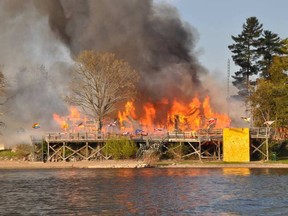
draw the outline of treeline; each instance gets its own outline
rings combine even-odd
[[[241,33],[236,36],[232,36],[234,43],[228,46],[228,47],[232,53],[232,59],[239,69],[232,77],[233,79],[233,84],[238,90],[238,94],[233,96],[233,97],[243,101],[246,105],[247,114],[251,117],[254,126],[263,126],[263,123],[269,121],[276,121],[273,125],[279,127],[288,126],[288,56],[288,38],[281,39],[278,34],[263,29],[263,24],[260,23],[256,17],[251,17],[246,19]]]

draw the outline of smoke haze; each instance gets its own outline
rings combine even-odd
[[[196,94],[201,98],[207,94],[207,90],[203,87],[200,80],[207,75],[207,71],[199,63],[194,49],[198,36],[197,31],[181,20],[176,9],[168,4],[156,4],[148,0],[143,1],[135,0],[81,0],[1,0],[0,5],[0,42],[2,46],[0,50],[0,62],[3,66],[3,71],[9,82],[9,93],[11,97],[7,104],[8,109],[4,120],[9,128],[15,131],[21,128],[28,130],[34,122],[41,122],[41,129],[46,130],[53,130],[52,113],[64,113],[68,110],[62,99],[67,91],[66,87],[69,80],[70,67],[74,64],[72,59],[85,49],[93,49],[97,51],[108,51],[116,53],[118,57],[124,59],[140,72],[141,78],[138,88],[138,97],[143,101],[154,103],[163,98],[171,100],[176,97],[187,102]],[[135,102],[140,106],[141,100]]]

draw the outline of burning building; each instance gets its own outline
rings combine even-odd
[[[162,106],[157,110],[154,104],[148,103],[143,103],[142,111],[140,113],[135,106],[134,101],[128,101],[125,106],[125,111],[118,111],[118,117],[112,119],[108,117],[104,123],[104,132],[115,133],[133,133],[138,130],[148,133],[155,133],[155,131],[195,131],[202,128],[210,129],[213,128],[221,128],[228,127],[231,120],[227,115],[218,113],[212,111],[209,97],[206,97],[202,103],[196,96],[188,105],[176,100],[172,102],[172,106],[168,109],[165,107],[171,105],[165,100],[162,101]],[[57,114],[53,114],[54,120],[58,122],[61,129],[68,132],[89,131],[97,131],[97,124],[95,121],[82,116],[76,107],[70,107],[70,115],[61,117]],[[163,110],[169,110],[164,114]]]
[[[9,94],[13,96],[7,104],[9,111],[4,118],[9,129],[14,130],[18,128],[31,128],[32,122],[41,122],[41,130],[56,130],[60,127],[54,123],[56,119],[64,130],[80,130],[89,124],[89,130],[93,130],[95,122],[84,117],[75,116],[67,122],[62,118],[69,115],[69,108],[63,99],[68,90],[74,56],[86,49],[113,52],[120,58],[125,60],[140,73],[141,81],[137,88],[137,96],[135,100],[127,102],[125,107],[118,107],[118,112],[105,121],[106,126],[116,121],[117,130],[122,132],[139,129],[144,131],[165,130],[194,130],[204,127],[225,127],[229,125],[230,119],[225,113],[219,94],[215,97],[208,84],[203,85],[208,79],[209,72],[198,62],[195,46],[198,36],[197,30],[190,25],[180,19],[177,9],[167,3],[156,3],[151,0],[146,1],[128,0],[117,1],[111,0],[56,0],[52,1],[40,0],[2,0],[0,4],[0,26],[3,32],[0,37],[2,46],[0,52],[1,60],[4,65],[3,71],[10,83]],[[218,120],[209,126],[210,118]],[[46,70],[40,70],[38,65],[44,65]],[[110,130],[115,127],[111,125]]]

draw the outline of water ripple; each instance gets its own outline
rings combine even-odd
[[[175,168],[173,169],[66,169],[32,170],[0,170],[0,183],[1,187],[0,200],[0,215],[7,215],[136,215],[264,215],[288,215],[288,202],[285,198],[287,194],[288,170],[284,169],[247,169],[237,168],[209,169]]]

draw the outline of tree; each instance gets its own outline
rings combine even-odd
[[[260,75],[266,79],[270,79],[269,68],[271,66],[272,62],[274,56],[279,55],[288,54],[287,49],[286,41],[285,40],[281,40],[279,36],[277,34],[270,32],[272,31],[265,30],[263,33],[261,38],[259,39],[260,43],[258,50],[259,55],[261,55],[261,58],[258,63],[261,73]]]
[[[241,68],[236,72],[235,71],[235,76],[231,76],[236,80],[231,83],[239,90],[238,95],[242,98],[247,98],[249,92],[250,76],[258,74],[259,70],[257,63],[259,56],[257,52],[260,43],[259,38],[262,32],[262,27],[263,25],[259,23],[258,19],[255,17],[251,17],[246,19],[246,23],[243,25],[243,29],[241,33],[237,36],[232,36],[232,38],[235,43],[228,46],[232,53],[233,53],[232,57],[235,64]]]
[[[273,119],[273,110],[275,107],[275,102],[273,98],[272,99],[273,91],[273,83],[263,78],[257,80],[257,89],[253,92],[249,98],[251,103],[251,107],[253,118],[253,125],[256,126],[263,127],[263,123],[267,120],[267,121]],[[265,98],[265,100],[262,99]]]
[[[268,71],[270,75],[270,80],[263,78],[258,78],[256,90],[252,93],[250,97],[251,105],[253,112],[253,118],[255,126],[263,126],[264,121],[272,120],[276,120],[277,126],[287,126],[288,122],[288,76],[287,72],[288,68],[288,57],[274,56]]]
[[[67,97],[67,101],[75,105],[82,107],[84,111],[98,122],[98,130],[101,131],[103,118],[107,116],[115,110],[117,104],[132,99],[136,92],[135,89],[139,76],[137,72],[133,69],[130,66],[127,62],[117,59],[114,53],[98,53],[94,51],[88,51],[88,50],[80,53],[76,61],[75,69],[73,72],[73,76],[70,87],[72,94]]]

